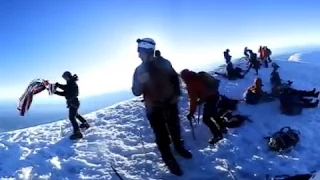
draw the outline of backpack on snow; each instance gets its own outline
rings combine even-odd
[[[266,137],[267,140],[268,138],[268,145],[270,149],[276,151],[280,152],[289,148],[293,147],[298,143],[300,139],[299,137],[300,133],[298,130],[294,130],[289,127],[284,127],[279,130],[279,131],[274,133],[271,137]]]
[[[209,74],[203,71],[202,71],[198,73],[198,75],[205,85],[209,90],[217,92],[219,88],[220,82],[221,81],[215,78]]]

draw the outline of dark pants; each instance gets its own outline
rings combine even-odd
[[[74,132],[80,131],[78,123],[76,119],[78,119],[81,123],[85,123],[87,122],[82,116],[78,114],[78,107],[70,106],[69,109],[69,119],[71,122]]]
[[[315,93],[312,91],[297,90],[290,88],[293,90],[293,94],[298,96],[300,101],[300,106],[304,108],[313,108],[317,106],[317,104],[311,102],[311,100],[306,98],[307,97],[315,97]]]
[[[265,68],[268,68],[269,67],[268,60],[266,57],[263,61]]]
[[[152,128],[156,139],[156,143],[161,154],[164,159],[168,157],[172,156],[170,148],[170,136],[175,148],[179,148],[182,144],[181,136],[180,123],[179,113],[178,106],[177,104],[168,104],[168,105],[151,109],[151,111],[147,112],[147,117]]]
[[[218,137],[222,136],[222,134],[221,130],[225,128],[225,126],[217,111],[217,106],[219,102],[219,95],[215,95],[210,97],[205,100],[203,108],[203,122],[206,126],[207,125],[214,137]]]
[[[313,91],[307,91],[301,90],[297,90],[290,88],[293,90],[293,94],[297,95],[302,98],[305,97],[314,97],[314,95],[315,95]]]
[[[259,62],[250,62],[249,68],[246,70],[246,73],[248,73],[252,67],[256,72],[257,75],[258,73],[258,71],[260,67]]]

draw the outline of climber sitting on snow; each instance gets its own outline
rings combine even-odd
[[[316,88],[311,91],[306,91],[296,90],[292,88],[286,88],[284,89],[283,89],[279,96],[280,104],[280,109],[283,114],[290,115],[298,115],[302,113],[302,109],[305,108],[313,108],[317,107],[319,103],[318,99],[314,102],[311,101],[313,100],[306,97],[312,97],[316,98],[319,96],[319,92],[316,92]]]
[[[220,75],[224,77],[229,79],[230,80],[243,79],[245,75],[244,70],[242,70],[242,69],[238,67],[234,68],[233,63],[230,61],[227,65],[226,69],[226,73],[223,73],[215,72],[215,74]]]
[[[274,100],[274,98],[269,94],[263,91],[262,88],[263,86],[261,78],[255,78],[254,83],[252,86],[250,86],[244,94],[244,98],[246,103],[248,104],[252,104],[253,105],[257,104],[261,102],[269,102]]]
[[[289,80],[287,81],[283,81],[280,77],[279,72],[277,71],[279,67],[276,63],[272,63],[272,64],[273,69],[270,75],[270,80],[272,87],[272,94],[276,97],[278,97],[280,92],[284,89],[287,88],[291,87],[291,86],[293,82]]]

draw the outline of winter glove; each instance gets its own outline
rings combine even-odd
[[[187,119],[190,121],[192,121],[194,118],[194,114],[190,113],[187,115]]]
[[[203,100],[202,102],[199,98],[197,101],[197,105],[199,105],[203,104]]]

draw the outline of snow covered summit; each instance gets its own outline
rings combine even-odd
[[[194,156],[192,160],[188,160],[175,156],[185,173],[182,177],[173,176],[163,164],[155,143],[153,133],[144,115],[144,107],[138,98],[127,101],[86,115],[92,125],[84,134],[85,138],[77,142],[69,140],[68,135],[72,130],[67,120],[16,131],[0,134],[0,179],[35,179],[70,180],[85,179],[100,180],[119,179],[111,167],[115,168],[122,178],[131,180],[164,179],[203,180],[231,180],[230,171],[239,179],[254,180],[263,179],[267,175],[304,173],[320,169],[320,145],[317,141],[320,124],[319,120],[320,114],[317,109],[305,109],[302,116],[288,117],[280,114],[278,101],[254,106],[241,103],[239,107],[239,112],[250,115],[253,123],[248,122],[243,126],[237,129],[230,129],[226,138],[213,147],[207,143],[210,136],[209,130],[202,124],[195,126],[196,142],[192,137],[189,124],[185,117],[188,112],[187,96],[185,93],[181,100],[180,106],[182,129],[186,147],[190,149]],[[293,81],[293,87],[300,89],[320,88],[319,69],[318,65],[309,64],[297,62],[279,61],[280,67],[279,71],[283,79],[289,79]],[[281,155],[267,150],[267,144],[263,138],[278,130],[284,126],[288,126],[297,129],[301,132],[301,140],[297,147],[287,154]],[[253,71],[244,80],[231,81],[221,80],[220,92],[232,98],[241,98],[243,93],[252,82],[255,76]],[[259,76],[264,80],[264,90],[270,91],[269,76],[271,69],[262,69]]]

